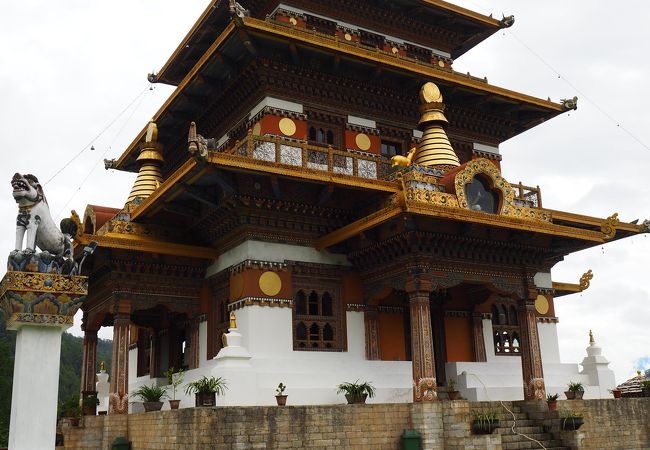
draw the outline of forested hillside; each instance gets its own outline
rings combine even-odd
[[[16,332],[5,330],[4,320],[0,319],[0,447],[7,446],[11,401],[15,339]],[[83,353],[83,338],[74,336],[63,332],[61,352],[61,363],[59,381],[59,401],[64,401],[79,395],[80,387],[80,376]],[[110,366],[112,341],[99,339],[97,351],[97,362],[105,361],[107,370],[110,374]]]

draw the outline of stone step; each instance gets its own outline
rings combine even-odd
[[[503,442],[503,450],[509,450],[532,449],[537,449],[541,448],[537,442],[533,441],[520,437],[523,440],[519,440],[512,442]],[[536,437],[535,435],[531,435],[530,437],[534,438],[541,443],[544,447],[548,449],[555,448],[562,448],[562,442],[559,440],[547,438]]]
[[[526,419],[519,419],[515,422],[512,420],[500,420],[500,424],[501,428],[506,428],[510,429],[512,427],[513,423],[516,423],[516,427],[531,426],[535,426],[536,422],[532,420]]]

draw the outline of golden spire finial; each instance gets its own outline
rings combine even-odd
[[[161,171],[161,167],[164,161],[161,151],[161,146],[157,143],[158,135],[158,131],[156,123],[152,121],[148,124],[145,136],[145,141],[141,146],[141,150],[137,160],[141,165],[138,175],[126,203],[134,201],[138,198],[145,199],[158,188],[163,181]]]
[[[641,370],[639,369],[637,369],[637,377],[640,377],[641,375]]]
[[[102,361],[100,363],[100,372],[105,372],[105,363],[106,362]]]
[[[230,315],[230,324],[229,328],[232,329],[236,329],[237,327],[236,321],[236,317],[234,312],[231,312]]]
[[[443,102],[443,97],[437,85],[431,82],[427,82],[422,87],[420,91],[420,99],[421,103],[420,107],[421,117],[418,126],[423,131],[423,135],[416,151],[412,159],[413,164],[430,167],[436,167],[444,170],[459,166],[460,164],[458,157],[454,151],[443,127],[448,123],[444,113],[445,106]]]
[[[595,344],[594,336],[593,335],[592,330],[589,330],[589,344],[592,345],[590,344]]]

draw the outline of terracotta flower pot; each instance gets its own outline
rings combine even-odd
[[[577,397],[576,396],[574,391],[565,391],[564,393],[568,401],[569,400],[573,400]]]
[[[622,394],[621,390],[617,389],[613,389],[612,392],[614,398],[621,398]]]
[[[576,391],[574,392],[575,396],[575,399],[578,400],[582,399],[584,394],[584,391]]]
[[[277,395],[275,396],[277,403],[277,405],[280,406],[285,406],[287,401],[287,395]]]
[[[175,410],[179,409],[179,407],[181,400],[169,400],[170,408],[171,410]]]
[[[455,390],[453,391],[447,391],[448,396],[449,400],[459,400],[460,398],[460,392]]]
[[[143,402],[143,407],[144,405],[145,412],[157,411],[161,410],[163,406],[163,402]]]
[[[557,401],[548,401],[547,403],[550,411],[556,411],[557,409]]]

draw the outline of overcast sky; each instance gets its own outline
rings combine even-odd
[[[146,74],[160,68],[207,5],[207,0],[152,0],[97,2],[63,0],[58,2],[1,0],[0,33],[0,152],[0,180],[6,183],[5,195],[0,195],[0,249],[13,250],[16,208],[9,183],[14,172],[33,173],[45,184],[76,154],[82,154],[44,187],[56,222],[74,209],[82,216],[87,203],[121,207],[130,190],[135,175],[103,170],[102,159],[118,157],[173,90],[161,84],[149,91]],[[648,57],[650,3],[644,0],[620,2],[615,6],[602,0],[525,2],[518,0],[455,1],[460,5],[497,17],[514,14],[517,21],[511,29],[496,34],[455,62],[454,69],[487,78],[493,84],[551,100],[579,96],[578,110],[556,118],[501,145],[503,175],[507,180],[541,187],[544,207],[602,217],[618,212],[623,221],[649,218],[647,170],[650,162],[650,63]],[[650,259],[650,240],[643,235],[569,256],[553,270],[554,281],[576,282],[589,267],[595,272],[590,290],[556,300],[562,361],[581,362],[591,328],[620,383],[631,376],[640,364],[650,368],[650,301],[646,280]],[[78,320],[72,331],[79,334]],[[100,334],[110,338],[109,329]]]

